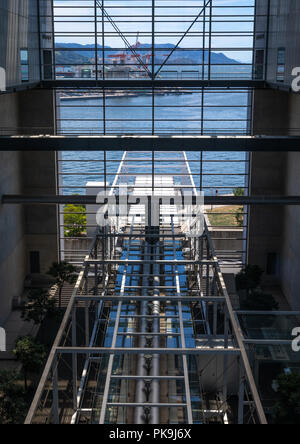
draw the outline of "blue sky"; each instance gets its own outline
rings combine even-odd
[[[216,52],[223,52],[229,57],[247,63],[251,62],[252,53],[246,48],[252,48],[253,16],[255,0],[212,0],[213,8],[213,33],[212,46]],[[89,44],[94,43],[94,0],[77,1],[68,0],[54,0],[56,20],[55,30],[57,42]],[[180,38],[203,8],[204,0],[156,0],[156,14],[157,18],[156,29],[156,43],[171,43],[176,44]],[[118,26],[125,35],[131,44],[135,43],[137,33],[140,32],[139,40],[143,43],[151,43],[151,0],[105,0],[104,5],[109,15],[114,16]],[[185,37],[180,46],[187,48],[202,48],[202,36],[203,23],[201,17],[191,30],[192,34]],[[111,25],[107,23],[106,28],[105,45],[113,47],[123,48],[125,43],[115,34]],[[98,35],[98,43],[102,45],[101,30],[101,22],[99,22]],[[208,28],[208,20],[209,8],[206,9]],[[101,11],[99,7],[99,20],[101,16]]]

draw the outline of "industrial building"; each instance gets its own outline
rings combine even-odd
[[[300,374],[300,354],[292,347],[294,329],[300,326],[300,255],[297,247],[300,236],[300,99],[297,78],[300,74],[300,4],[295,0],[189,0],[187,6],[176,0],[80,0],[0,0],[0,326],[7,330],[7,351],[0,353],[0,370],[13,364],[13,340],[25,330],[20,314],[29,287],[43,286],[52,263],[66,261],[76,268],[77,283],[63,290],[63,317],[25,421],[32,424],[269,424],[277,397],[276,379],[282,374]],[[272,293],[278,307],[276,311],[243,308],[245,294],[236,287],[236,275],[249,264],[264,271],[261,284],[264,293]],[[79,224],[70,225],[68,214],[85,216]]]

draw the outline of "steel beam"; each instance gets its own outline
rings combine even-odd
[[[215,261],[208,261],[204,260],[200,261],[186,260],[144,260],[140,259],[120,260],[122,259],[110,260],[86,259],[84,262],[85,265],[101,264],[126,266],[131,265],[142,265],[146,264],[151,265],[173,265],[175,264],[179,266],[190,265],[200,265],[205,264],[203,265],[211,266],[215,265]]]
[[[286,346],[291,347],[292,345],[293,339],[291,338],[290,340],[278,339],[245,339],[243,340],[244,344],[250,345],[267,346]]]
[[[183,407],[187,407],[187,404],[183,403],[124,403],[111,402],[107,403],[108,408],[109,407],[135,407],[133,408],[140,407],[147,407],[170,408],[179,407],[177,408]]]
[[[97,205],[97,196],[77,195],[70,196],[64,195],[34,195],[30,196],[22,195],[15,195],[2,195],[2,204],[17,205],[15,204],[31,205],[35,204],[40,205],[66,205],[70,204],[81,205]],[[268,205],[300,205],[300,196],[286,196],[273,195],[269,196],[206,196],[204,201],[205,205]],[[134,234],[131,236],[139,238],[146,236],[143,234]],[[118,237],[130,237],[130,234],[118,234]],[[168,238],[172,238],[172,235],[161,235],[158,237]],[[135,204],[130,202],[130,205],[138,205],[140,202],[138,198]],[[184,237],[184,233],[179,235],[175,235],[175,237]],[[114,237],[117,235],[113,234],[112,235],[108,235],[108,237]],[[118,202],[118,198],[116,195],[116,205]]]
[[[40,83],[40,87],[44,89],[56,89],[77,88],[81,89],[90,88],[109,89],[114,88],[123,89],[150,88],[148,89],[173,88],[247,88],[264,89],[268,86],[265,81],[257,80],[250,80],[216,79],[208,80],[161,79],[156,79],[154,80],[150,79],[119,79],[114,80],[110,79],[101,80],[85,79],[45,80]]]
[[[154,379],[159,380],[168,380],[166,381],[173,380],[184,380],[184,376],[169,376],[171,375],[163,376],[154,376],[150,375],[145,376],[123,375],[113,375],[112,374],[111,379],[120,379],[133,380],[137,380],[141,379],[143,380],[147,379],[154,380]]]
[[[76,301],[107,301],[117,303],[120,301],[127,302],[135,301],[136,302],[148,301],[151,302],[156,300],[165,302],[171,300],[175,303],[176,302],[181,302],[188,303],[195,302],[193,303],[206,302],[212,302],[225,303],[225,298],[221,296],[211,297],[204,297],[200,295],[196,297],[197,296],[158,296],[138,296],[134,295],[130,296],[106,296],[78,295],[76,297]],[[134,315],[131,317],[135,317]]]
[[[300,311],[254,311],[247,311],[243,310],[245,311],[237,311],[234,313],[238,316],[242,315],[255,316],[271,316],[300,316]]]
[[[37,136],[0,136],[0,151],[114,151],[143,151],[141,152],[153,151],[178,152],[176,151],[198,152],[203,151],[220,152],[286,152],[290,151],[295,152],[300,152],[300,136],[170,136],[132,135],[67,136],[35,135]]]
[[[118,336],[127,336],[129,337],[134,336],[153,337],[157,336],[164,337],[175,337],[180,336],[180,333],[160,333],[155,332],[151,333],[145,332],[135,332],[137,333],[129,332],[118,332]],[[167,316],[166,318],[168,318]],[[166,297],[165,298],[166,300]]]
[[[107,354],[111,354],[115,355],[120,354],[166,354],[166,348],[134,348],[130,347],[126,348],[118,348],[92,347],[57,347],[56,350],[57,354],[100,354],[98,355]],[[168,348],[167,351],[168,354],[177,355],[212,355],[240,355],[240,349],[236,348],[230,348],[226,349],[222,348],[201,347],[199,348]]]
[[[0,95],[7,94],[30,90],[42,87],[40,82],[31,82],[29,83],[25,82],[27,83],[22,83],[17,85],[7,86],[5,91],[0,91]]]

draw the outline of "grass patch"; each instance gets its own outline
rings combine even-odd
[[[243,215],[243,211],[242,207],[236,206],[227,206],[225,207],[215,208],[212,210],[208,210],[207,213],[210,223],[214,227],[230,227],[241,228],[243,225],[244,216]],[[239,217],[236,216],[239,215]]]

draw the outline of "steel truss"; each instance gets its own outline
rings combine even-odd
[[[74,423],[158,423],[166,421],[189,424],[216,421],[226,424],[230,422],[244,423],[249,414],[252,422],[267,423],[251,371],[240,328],[233,311],[207,227],[202,235],[190,238],[182,231],[174,213],[170,215],[169,223],[162,215],[159,227],[146,228],[130,210],[127,222],[117,217],[114,223],[97,232],[89,253],[85,260],[59,332],[51,352],[38,389],[25,423],[45,421],[52,423],[70,422]],[[232,368],[238,369],[240,381],[236,390],[239,401],[237,418],[230,416],[230,401],[228,386]],[[215,382],[215,397],[208,402],[205,385],[205,370],[211,361],[218,363],[221,372]],[[124,181],[121,165],[110,193],[114,193],[119,181]],[[65,389],[63,368],[68,368],[70,385]],[[191,172],[184,152],[181,157],[183,170]],[[191,174],[187,186],[196,193],[195,185]],[[151,192],[162,192],[156,184]]]

